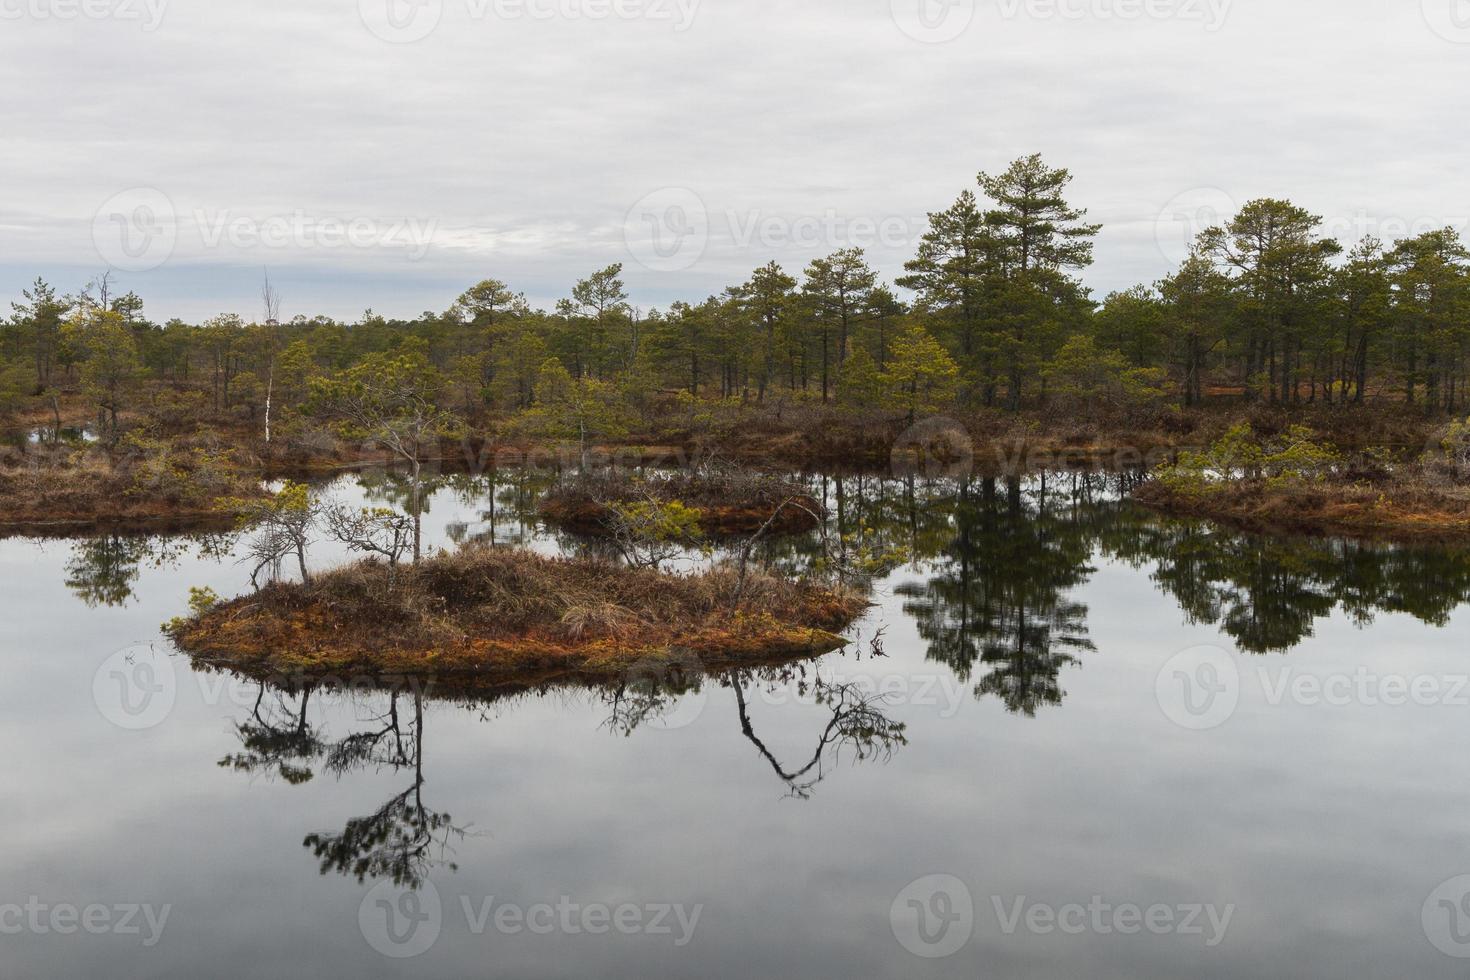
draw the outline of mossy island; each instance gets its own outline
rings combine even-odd
[[[861,591],[842,584],[788,580],[731,562],[686,575],[628,566],[594,558],[549,558],[523,550],[475,545],[398,567],[373,557],[313,577],[307,582],[276,582],[229,602],[196,590],[193,615],[170,623],[167,630],[180,648],[200,661],[242,670],[306,676],[358,672],[449,676],[556,670],[583,675],[616,676],[635,664],[695,657],[708,667],[820,655],[847,645],[838,633],[853,623],[869,605]]]

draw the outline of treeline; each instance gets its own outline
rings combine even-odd
[[[947,209],[933,213],[916,253],[893,284],[883,282],[858,248],[841,249],[795,273],[770,262],[718,295],[647,312],[631,304],[620,264],[590,274],[551,310],[535,309],[510,286],[493,278],[471,287],[445,311],[397,321],[368,312],[355,324],[304,315],[280,321],[279,298],[267,284],[257,321],[226,314],[199,324],[152,322],[134,293],[114,296],[109,275],[68,296],[39,279],[16,304],[0,338],[0,409],[13,409],[60,390],[81,388],[96,403],[101,423],[116,429],[119,411],[138,407],[142,390],[182,392],[173,410],[259,415],[271,399],[287,407],[304,402],[313,377],[332,377],[376,359],[410,355],[434,373],[438,400],[466,420],[533,409],[546,395],[634,399],[662,390],[766,404],[795,398],[916,413],[942,408],[1197,404],[1213,393],[1275,403],[1404,401],[1435,411],[1463,411],[1470,354],[1470,252],[1450,227],[1391,244],[1368,238],[1349,247],[1321,235],[1322,219],[1284,200],[1253,200],[1226,224],[1201,233],[1188,259],[1160,282],[1095,300],[1081,283],[1099,228],[1066,198],[1071,175],[1030,155],[997,174],[984,174]]]

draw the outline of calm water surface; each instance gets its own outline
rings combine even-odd
[[[486,691],[301,689],[196,671],[159,636],[159,623],[184,612],[190,585],[236,595],[248,586],[230,536],[0,541],[6,763],[0,973],[7,977],[779,976],[784,977],[1464,977],[1469,971],[1469,919],[1470,817],[1470,552],[1246,537],[1203,524],[1160,520],[1119,502],[1116,482],[1060,475],[1023,481],[813,477],[848,535],[908,552],[909,560],[882,581],[849,650],[804,665],[715,676],[645,670],[613,689],[544,685]],[[427,538],[437,546],[475,538],[555,550],[581,547],[537,528],[533,514],[543,475],[517,473],[445,486],[433,496]],[[392,499],[400,485],[346,477],[329,489],[341,499]],[[812,540],[774,542],[765,557],[797,571],[817,554]],[[96,903],[93,934],[66,916]],[[340,557],[318,544],[318,567]]]

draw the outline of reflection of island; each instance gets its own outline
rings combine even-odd
[[[809,693],[809,702],[825,709],[812,753],[787,767],[756,733],[747,705],[747,692],[757,684],[780,685],[802,676],[801,666],[786,664],[703,674],[695,660],[681,668],[643,671],[613,683],[563,676],[547,679],[498,680],[479,688],[460,686],[439,693],[430,683],[406,679],[375,692],[383,708],[343,736],[332,738],[309,720],[309,709],[329,694],[312,686],[261,680],[253,707],[234,727],[241,749],[218,761],[221,767],[302,787],[311,783],[318,772],[336,777],[362,770],[404,772],[408,783],[369,814],[350,818],[340,830],[308,833],[303,840],[324,873],[333,872],[359,880],[390,880],[400,887],[418,888],[435,867],[454,869],[453,844],[467,829],[425,803],[424,747],[425,701],[431,694],[473,711],[529,695],[587,691],[611,709],[605,726],[624,735],[666,716],[682,697],[697,692],[708,682],[734,689],[740,735],[750,741],[794,797],[807,798],[843,754],[858,760],[886,758],[906,742],[905,726],[884,716],[881,698],[865,696],[853,686],[802,679],[798,686]]]

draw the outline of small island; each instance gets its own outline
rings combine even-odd
[[[616,676],[635,664],[696,657],[707,667],[819,655],[847,645],[838,634],[869,606],[861,591],[840,585],[787,580],[735,564],[720,564],[694,574],[677,574],[587,558],[548,558],[520,549],[472,546],[400,566],[373,557],[299,582],[273,582],[252,594],[226,602],[196,589],[191,616],[170,623],[167,630],[180,648],[202,662],[243,670],[308,676],[349,672],[446,676],[555,670],[582,675]]]

